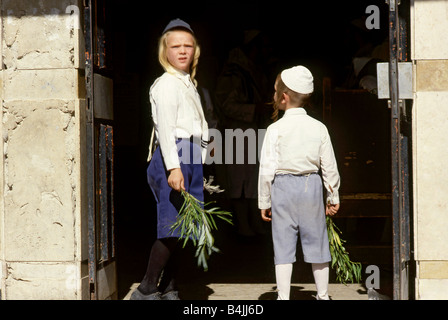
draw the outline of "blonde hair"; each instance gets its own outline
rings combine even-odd
[[[276,99],[274,99],[273,104],[274,111],[271,118],[274,122],[278,120],[279,105],[281,104],[282,97],[284,92],[289,95],[291,104],[297,105],[299,107],[305,107],[308,103],[312,94],[304,94],[296,92],[290,89],[286,86],[281,78],[281,72],[277,76],[276,81],[277,85],[276,90]]]
[[[158,56],[159,62],[165,71],[171,73],[175,73],[175,69],[168,60],[167,55],[167,36],[173,31],[177,31],[174,29],[163,34],[159,40],[158,48]],[[194,44],[194,55],[192,63],[190,69],[190,77],[193,82],[197,87],[197,82],[195,78],[200,55],[200,47],[195,36],[190,33],[192,36]]]

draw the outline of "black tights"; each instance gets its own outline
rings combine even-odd
[[[166,238],[162,239],[159,239],[155,241],[152,247],[146,273],[138,288],[143,294],[149,294],[154,293],[160,290],[162,293],[177,289],[175,279],[175,267],[176,263],[174,260],[173,254],[177,247],[178,242],[178,238]],[[162,274],[163,270],[163,276],[160,282],[160,286],[158,286],[160,277]]]

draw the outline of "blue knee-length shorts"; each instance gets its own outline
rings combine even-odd
[[[154,195],[157,205],[157,238],[179,237],[179,233],[176,229],[172,234],[170,228],[176,221],[179,212],[184,200],[180,192],[173,190],[168,184],[167,180],[169,173],[166,169],[161,152],[160,147],[157,147],[147,169],[147,181]],[[184,183],[186,191],[202,202],[204,198],[203,189],[203,167],[201,161],[201,147],[197,144],[193,143],[188,139],[180,139],[176,141],[180,161],[180,165],[184,178]]]
[[[274,251],[274,260],[275,264],[287,264],[296,262],[296,253],[297,243],[299,234],[303,252],[304,261],[308,263],[322,263],[331,261],[327,232],[324,202],[323,204],[322,182],[321,178],[318,174],[302,175],[287,175],[276,175],[271,189],[272,213],[272,231]]]

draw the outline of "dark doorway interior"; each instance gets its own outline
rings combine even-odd
[[[237,1],[198,3],[180,3],[173,1],[156,5],[142,1],[114,1],[109,1],[109,37],[114,84],[115,190],[115,203],[119,298],[124,298],[132,284],[140,281],[145,271],[151,245],[155,235],[155,202],[146,181],[146,158],[151,126],[148,90],[153,81],[163,72],[157,61],[157,40],[164,27],[171,19],[180,18],[189,22],[197,35],[202,51],[198,73],[200,83],[213,91],[216,79],[230,49],[238,45],[245,29],[260,29],[270,35],[272,52],[277,59],[270,76],[287,67],[299,64],[308,65],[315,77],[314,109],[307,111],[328,125],[338,158],[342,179],[341,193],[351,194],[366,193],[388,194],[390,184],[390,149],[388,107],[376,102],[375,97],[353,85],[347,85],[351,72],[351,61],[357,49],[369,41],[379,44],[387,35],[387,15],[382,13],[380,30],[362,32],[351,24],[354,20],[362,17],[371,1],[284,2],[268,3]],[[224,253],[212,257],[209,271],[205,273],[196,267],[191,247],[184,249],[180,280],[184,284],[195,283],[199,289],[194,293],[185,293],[187,299],[207,299],[206,284],[212,282],[275,282],[270,235],[251,242],[239,242],[232,227],[223,224],[216,236],[217,245]],[[346,207],[355,206],[352,212],[342,213],[337,222],[348,242],[348,251],[353,246],[352,260],[368,264],[379,264],[385,279],[383,289],[389,294],[388,283],[392,260],[387,258],[377,262],[373,248],[386,247],[392,243],[388,233],[390,206],[383,202],[375,212],[383,209],[383,215],[373,214],[362,217],[362,210],[373,208],[352,202]],[[331,79],[332,116],[326,118],[323,110],[324,96],[323,79]],[[299,257],[293,281],[312,282],[311,270]],[[355,103],[364,103],[345,95],[340,100],[340,90],[355,90],[372,104],[356,108]],[[381,0],[377,5],[383,13],[387,5]],[[218,197],[219,203],[226,207],[226,198]],[[373,175],[369,168],[375,166]]]

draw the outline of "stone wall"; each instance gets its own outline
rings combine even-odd
[[[0,150],[4,156],[0,160],[0,257],[1,299],[82,299],[83,286],[87,286],[87,267],[82,262],[86,260],[86,246],[81,240],[85,234],[83,214],[84,201],[82,183],[83,169],[81,165],[83,155],[80,146],[84,138],[83,114],[84,106],[84,97],[78,93],[84,90],[84,79],[79,71],[83,66],[82,55],[84,51],[82,47],[83,37],[76,10],[82,1],[74,0],[0,0],[1,11],[0,24],[2,37],[1,42],[0,96],[1,100],[0,126],[2,135]]]
[[[413,110],[413,166],[414,192],[413,196],[414,208],[414,251],[417,264],[416,299],[448,299],[448,212],[447,191],[448,171],[446,167],[448,156],[448,77],[448,0],[414,0],[412,4],[411,17],[411,35],[412,57],[414,65],[414,88],[415,92]]]

